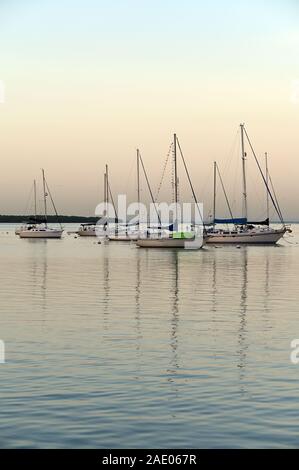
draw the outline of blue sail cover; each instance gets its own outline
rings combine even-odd
[[[246,225],[247,223],[247,218],[235,218],[233,219],[215,219],[214,222],[216,224],[229,224],[242,225]]]

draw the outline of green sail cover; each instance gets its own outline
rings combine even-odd
[[[189,239],[194,238],[194,234],[191,232],[173,232],[173,238],[178,239]]]

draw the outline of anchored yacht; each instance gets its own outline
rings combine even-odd
[[[60,224],[60,228],[53,228],[48,226],[47,219],[47,197],[50,196],[51,201],[55,211],[56,216],[59,217],[51,194],[46,180],[44,170],[42,169],[43,190],[44,202],[44,218],[40,224],[36,214],[36,187],[34,184],[35,190],[35,219],[36,223],[32,224],[27,224],[16,231],[20,238],[24,238],[39,239],[41,238],[46,239],[46,238],[53,239],[60,239],[63,233],[63,229]]]
[[[240,124],[241,134],[242,165],[243,175],[243,201],[244,213],[243,217],[239,218],[234,217],[221,176],[217,163],[214,161],[214,193],[213,218],[212,227],[207,229],[205,234],[206,244],[224,244],[275,244],[283,237],[286,232],[291,232],[291,228],[285,225],[282,214],[273,186],[271,191],[269,185],[269,174],[268,170],[267,153],[266,156],[266,170],[265,177],[245,128],[244,124]],[[262,221],[254,221],[252,222],[248,220],[246,171],[246,160],[247,154],[245,151],[245,137],[250,147],[262,178],[266,188],[267,198],[267,219]],[[216,182],[217,174],[218,174],[231,218],[229,219],[220,219],[216,218]],[[269,205],[270,199],[283,227],[277,228],[271,228],[269,222]],[[217,228],[217,225],[229,227],[233,225],[232,229]]]

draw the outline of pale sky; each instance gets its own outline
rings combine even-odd
[[[1,159],[0,194],[0,214],[24,214],[33,178],[40,178],[40,168],[44,166],[58,210],[63,214],[93,215],[96,203],[101,202],[104,165],[109,164],[112,190],[116,193],[127,192],[132,201],[136,188],[134,161],[136,148],[140,147],[155,193],[173,132],[179,136],[199,200],[204,201],[206,214],[211,207],[212,185],[212,164],[215,159],[223,170],[225,183],[237,203],[238,146],[233,146],[239,122],[245,122],[259,157],[268,152],[271,172],[284,214],[289,219],[299,219],[299,157],[298,152],[299,130],[299,6],[296,0],[184,0],[111,0],[0,0],[0,151]],[[264,215],[264,193],[261,187],[254,187],[259,178],[253,173],[249,176],[250,214],[257,217]],[[182,174],[180,186],[181,200],[190,200],[190,191]],[[170,191],[166,181],[161,194],[165,199],[170,198]]]

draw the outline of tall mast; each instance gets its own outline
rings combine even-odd
[[[214,187],[213,204],[213,227],[215,228],[216,210],[216,176],[217,164],[218,163],[214,162]]]
[[[140,162],[139,149],[137,149],[137,193],[138,211],[138,217],[139,229],[140,227]]]
[[[108,171],[108,166],[106,163],[105,167],[104,180],[104,199],[105,215],[107,218],[108,212],[109,192],[109,188]]]
[[[265,155],[265,159],[266,175],[266,193],[267,211],[267,219],[269,220],[269,185],[269,179],[268,162],[268,154],[266,151]]]
[[[247,221],[248,214],[247,199],[247,195],[246,176],[246,155],[244,143],[244,124],[240,124],[241,132],[241,140],[242,158],[243,178],[243,196],[244,212],[243,214]]]
[[[108,206],[109,198],[109,183],[108,170],[108,166],[106,163],[106,201]]]
[[[147,173],[145,169],[144,163],[141,155],[139,151],[139,159],[141,163],[142,168],[146,181],[147,185],[151,198],[152,202],[156,212],[159,224],[162,226],[161,218],[156,206],[156,202],[154,198],[153,194],[149,181]]]
[[[36,193],[36,181],[34,178],[34,207],[35,221],[37,221],[37,208]]]
[[[140,164],[139,153],[139,149],[137,149],[137,195],[138,209],[138,213],[140,209]]]
[[[178,230],[178,206],[177,208],[178,200],[178,188],[177,169],[177,136],[178,135],[174,134],[174,152],[173,150],[174,158],[174,188],[175,196],[176,216],[176,224]]]
[[[178,196],[177,177],[177,137],[175,133],[174,135],[174,182],[175,198],[175,202],[177,205],[178,201]]]
[[[46,197],[47,199],[46,185],[44,169],[42,169],[43,186],[44,202],[44,209],[45,223],[46,228],[47,226],[47,202]]]
[[[104,172],[104,210],[105,212],[107,208],[106,205],[106,172]]]

